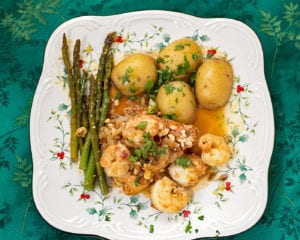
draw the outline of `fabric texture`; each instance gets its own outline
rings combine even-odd
[[[300,6],[297,0],[274,1],[262,0],[218,0],[214,1],[180,0],[153,1],[141,0],[87,0],[2,0],[0,8],[0,29],[1,33],[0,44],[0,149],[0,181],[1,185],[0,202],[0,239],[4,240],[15,239],[33,240],[38,239],[71,239],[96,239],[92,236],[76,235],[60,231],[49,225],[40,215],[34,205],[32,194],[32,161],[29,136],[29,125],[31,104],[42,69],[44,50],[50,35],[60,24],[72,18],[85,15],[109,15],[140,10],[165,10],[181,12],[203,18],[220,17],[237,19],[243,22],[253,29],[259,38],[263,48],[265,64],[265,74],[272,100],[274,112],[276,133],[273,153],[269,171],[269,192],[267,206],[261,219],[250,229],[237,235],[223,238],[228,239],[300,239],[300,104]]]

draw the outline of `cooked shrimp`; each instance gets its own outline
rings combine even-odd
[[[201,176],[205,174],[207,167],[202,161],[200,157],[195,154],[187,154],[181,156],[176,159],[174,163],[170,165],[168,169],[170,177],[175,181],[182,186],[186,187],[193,186],[198,182]]]
[[[138,193],[145,189],[147,187],[148,187],[151,182],[151,180],[146,179],[143,177],[141,177],[137,176],[130,172],[128,172],[125,176],[118,178],[120,177],[115,177],[114,180],[117,186],[121,187],[123,192],[128,195],[133,195]]]
[[[231,151],[224,138],[222,137],[211,134],[205,134],[200,137],[198,144],[202,151],[201,156],[202,161],[207,164],[211,166],[213,166],[220,165],[225,163],[230,159],[231,155]]]
[[[128,149],[124,144],[118,143],[119,144],[115,144],[108,147],[104,150],[100,160],[100,165],[104,168],[107,175],[113,177],[123,177],[129,170],[131,166],[131,162],[128,159],[130,153]]]
[[[174,161],[178,156],[182,155],[183,151],[178,152],[174,152],[166,148],[166,149],[165,153],[158,155],[155,159],[151,158],[149,162],[144,164],[143,167],[148,170],[154,172],[160,171],[167,167],[170,163],[174,162]]]
[[[171,213],[175,213],[186,206],[190,199],[190,194],[188,190],[186,188],[179,186],[173,181],[169,178],[165,176],[161,179],[155,182],[151,190],[151,198],[153,206],[157,209],[164,212]]]
[[[164,125],[160,124],[160,119],[155,115],[138,115],[130,118],[122,131],[122,135],[125,141],[126,145],[137,148],[144,144],[144,137],[146,133],[150,140],[151,139],[158,134],[163,127],[163,126]]]

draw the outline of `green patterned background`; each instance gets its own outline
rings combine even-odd
[[[41,73],[44,50],[50,35],[60,24],[69,19],[84,15],[109,15],[131,11],[156,9],[182,12],[200,17],[223,17],[236,19],[245,23],[255,31],[261,41],[263,47],[265,63],[265,73],[273,104],[276,129],[275,145],[269,172],[269,195],[267,207],[264,214],[260,220],[254,227],[243,233],[227,238],[228,239],[300,239],[300,6],[297,0],[274,1],[264,0],[218,0],[214,1],[178,0],[153,1],[145,0],[93,0],[89,1],[81,0],[33,0],[13,1],[3,0],[0,7],[0,117],[0,181],[1,185],[0,202],[0,239],[93,239],[94,237],[82,236],[65,233],[53,228],[44,221],[35,208],[32,197],[31,181],[32,175],[32,162],[29,137],[29,122],[32,99]]]

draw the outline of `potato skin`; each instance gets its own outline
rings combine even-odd
[[[136,53],[126,57],[120,62],[112,69],[111,78],[115,86],[119,89],[122,94],[128,96],[132,96],[137,95],[145,91],[146,87],[153,86],[157,79],[156,63],[154,58],[148,55],[141,53]]]
[[[200,46],[196,42],[191,39],[187,38],[183,38],[175,41],[171,43],[159,52],[157,60],[159,67],[162,71],[169,69],[172,73],[174,80],[187,80],[192,72],[196,71],[202,61],[203,54]]]
[[[216,109],[221,107],[225,105],[228,101],[231,95],[233,84],[233,70],[231,64],[227,61],[223,59],[210,58],[203,62],[197,71],[195,83],[195,91],[196,97],[200,105],[207,109]]]
[[[167,83],[161,86],[158,92],[156,100],[158,108],[163,115],[171,115],[175,117],[175,120],[184,123],[192,123],[194,120],[196,108],[196,100],[193,92],[191,87],[187,83],[183,81],[172,81],[174,82]]]

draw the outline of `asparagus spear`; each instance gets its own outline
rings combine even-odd
[[[86,169],[88,165],[89,158],[91,146],[91,135],[89,131],[85,139],[85,140],[81,153],[81,157],[79,167],[79,169],[86,170]]]
[[[94,190],[95,171],[96,170],[95,167],[96,167],[94,153],[93,155],[93,151],[91,151],[89,157],[87,168],[85,172],[84,185],[84,189],[90,191]]]
[[[105,67],[105,73],[103,81],[104,82],[103,91],[104,92],[102,101],[101,114],[99,121],[99,127],[102,127],[104,124],[105,120],[107,116],[108,109],[110,101],[109,94],[109,81],[112,69],[113,63],[113,55],[114,54],[110,53],[107,58],[107,61]]]
[[[82,80],[82,84],[81,93],[80,93],[82,97],[81,99],[82,101],[81,106],[82,104],[82,126],[88,129],[89,126],[87,113],[88,111],[86,96],[84,95],[87,85],[88,73],[85,71],[83,71]]]
[[[67,75],[69,83],[69,94],[71,101],[71,109],[70,132],[71,132],[70,137],[70,157],[72,161],[76,162],[78,159],[78,146],[76,134],[77,127],[76,118],[77,114],[76,113],[76,97],[74,79],[73,74],[73,70],[70,62],[69,55],[69,50],[67,42],[66,36],[64,33],[63,37],[62,52],[63,61],[67,72]]]
[[[80,71],[79,63],[80,57],[80,47],[81,43],[79,39],[77,39],[74,46],[73,53],[73,73],[75,89],[76,103],[76,127],[77,129],[81,127],[82,105],[82,98],[83,92],[82,92],[85,88],[85,83],[83,82],[84,78],[81,78]],[[78,141],[79,146],[81,152],[82,151],[83,145],[83,140],[80,136],[77,141]]]
[[[116,34],[117,33],[113,32],[107,35],[105,39],[103,48],[102,53],[99,62],[99,64],[96,79],[97,88],[96,107],[96,122],[99,123],[101,106],[102,104],[101,102],[102,98],[102,90],[103,80],[105,73],[106,70],[105,69],[107,58],[110,48],[115,38]]]
[[[109,102],[109,85],[108,81],[110,77],[113,61],[113,55],[109,51],[115,37],[115,32],[108,34],[105,40],[102,53],[99,61],[99,65],[97,75],[95,80],[91,78],[91,89],[93,86],[93,100],[92,98],[93,103],[89,102],[89,119],[91,136],[91,140],[97,174],[98,176],[100,188],[103,194],[108,193],[108,188],[105,173],[102,167],[100,166],[99,161],[101,154],[99,145],[98,132],[97,130],[103,125],[107,114]],[[90,171],[86,173],[86,178],[90,178],[91,173]],[[96,106],[92,108],[91,104],[94,104],[94,101],[96,101]],[[104,94],[102,98],[102,88],[104,90]],[[101,111],[101,116],[99,115]]]
[[[100,150],[99,143],[98,134],[95,116],[95,107],[96,87],[96,80],[93,75],[91,75],[90,81],[90,85],[89,106],[89,119],[90,129],[89,129],[91,136],[91,140],[92,150],[94,155],[96,168],[99,181],[99,185],[102,193],[104,195],[108,193],[108,189],[107,182],[104,170],[103,169],[100,165],[98,161],[99,161],[101,155]]]

